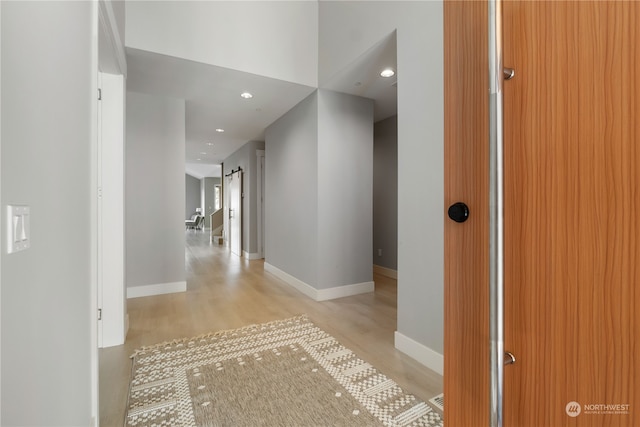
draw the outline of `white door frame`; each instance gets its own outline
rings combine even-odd
[[[99,426],[99,338],[98,303],[100,290],[98,288],[100,265],[102,261],[100,246],[99,200],[100,194],[99,184],[101,177],[100,138],[101,131],[99,123],[100,110],[98,97],[99,81],[99,71],[105,69],[105,63],[109,62],[110,73],[122,75],[122,100],[121,111],[123,115],[125,110],[124,93],[124,79],[126,79],[126,60],[123,41],[120,37],[115,16],[111,2],[103,0],[93,2],[93,35],[92,39],[93,51],[92,57],[94,100],[91,125],[92,133],[91,150],[92,154],[90,163],[91,171],[91,246],[91,297],[92,301],[89,313],[89,323],[91,327],[91,418],[90,426]],[[122,299],[121,313],[125,311],[125,300]],[[124,246],[120,255],[124,262]],[[124,207],[121,214],[124,221]],[[121,178],[124,183],[124,171]]]
[[[98,308],[101,314],[98,329],[98,347],[106,347],[124,344],[127,330],[126,297],[124,279],[124,117],[125,88],[124,76],[104,73],[99,73],[100,84],[102,99],[99,103],[98,136],[98,237]]]

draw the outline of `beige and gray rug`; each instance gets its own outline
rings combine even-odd
[[[317,327],[304,316],[162,344],[137,350],[133,356],[132,379],[125,426],[346,426],[443,426],[441,417],[424,402],[404,392],[398,385],[344,347],[328,334]]]

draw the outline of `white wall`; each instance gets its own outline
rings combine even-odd
[[[315,288],[318,282],[317,264],[318,254],[318,165],[317,161],[318,115],[317,91],[308,97],[267,128],[265,138],[265,261]]]
[[[318,181],[318,288],[325,288],[372,281],[372,218],[373,148],[373,100],[325,90],[318,90]]]
[[[126,1],[126,46],[233,69],[310,86],[317,86],[318,42],[318,3],[313,1]]]
[[[185,282],[184,245],[184,223],[185,179],[184,169],[185,155],[185,101],[128,92],[126,110],[127,127],[125,156],[126,172],[125,186],[126,256],[126,281],[130,296],[133,287]]]
[[[1,350],[2,426],[86,426],[91,424],[91,351],[97,345],[91,335],[96,303],[91,297],[95,279],[92,273],[91,204],[91,155],[95,145],[92,123],[96,120],[97,40],[92,37],[97,21],[96,4],[89,2],[2,2],[1,31],[2,47],[1,168],[2,226],[6,221],[5,210],[6,204],[25,204],[31,206],[31,248],[22,252],[7,254],[4,239],[2,245]]]
[[[442,356],[444,339],[443,300],[444,261],[443,152],[443,42],[442,1],[419,2],[405,1],[380,2],[372,1],[319,2],[319,4],[319,81],[323,82],[388,34],[397,28],[398,131],[398,333],[422,346],[426,354],[432,350]],[[412,353],[414,357],[421,359],[420,355]]]

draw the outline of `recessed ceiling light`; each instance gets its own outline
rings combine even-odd
[[[204,155],[208,154],[205,152],[200,152],[200,154]]]
[[[395,75],[395,71],[394,70],[390,68],[386,68],[379,74],[383,77],[391,77]]]
[[[214,129],[217,130],[215,131],[220,133],[224,132],[224,129],[220,128]]]
[[[200,158],[195,159],[199,161],[202,159]]]
[[[252,98],[254,96],[250,93],[248,92],[243,92],[240,96],[243,98],[248,99]]]
[[[206,145],[211,146],[215,145],[213,144],[215,143],[209,142],[207,143],[206,144]]]

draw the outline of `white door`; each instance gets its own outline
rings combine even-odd
[[[242,247],[241,243],[242,235],[242,171],[239,170],[229,175],[229,230],[230,228],[229,236],[231,252],[236,255],[241,256],[242,252]]]
[[[126,300],[124,282],[124,91],[125,84],[123,75],[99,73],[99,78],[101,89],[101,99],[99,103],[98,132],[98,206],[97,212],[98,230],[98,306],[101,311],[101,318],[98,325],[98,340],[100,348],[124,344],[126,336]]]

